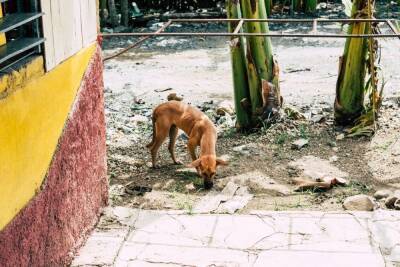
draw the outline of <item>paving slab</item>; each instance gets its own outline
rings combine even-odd
[[[156,266],[272,266],[276,267],[291,266],[301,267],[326,266],[361,266],[366,267],[400,266],[400,213],[395,211],[355,212],[292,212],[254,211],[249,214],[236,215],[220,214],[186,214],[179,211],[151,211],[120,208],[108,208],[99,225],[75,257],[72,266]]]

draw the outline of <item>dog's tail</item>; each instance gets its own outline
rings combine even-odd
[[[156,127],[155,125],[156,119],[154,115],[153,115],[152,119],[152,123],[153,131],[152,139],[151,143],[150,143],[147,145],[146,146],[147,148],[151,148],[155,142],[156,131]]]

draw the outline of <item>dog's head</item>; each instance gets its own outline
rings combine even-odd
[[[214,181],[214,178],[216,174],[216,170],[218,166],[224,166],[228,165],[228,163],[221,159],[215,157],[217,156],[211,155],[206,155],[208,156],[203,156],[193,162],[188,166],[196,168],[199,174],[204,180],[204,185],[205,189],[211,189],[213,185]]]

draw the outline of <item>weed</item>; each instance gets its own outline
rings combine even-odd
[[[182,210],[185,210],[187,214],[192,215],[193,215],[193,204],[190,200],[186,199],[181,199],[176,202],[178,208]]]
[[[275,139],[274,143],[276,144],[283,145],[289,138],[289,136],[287,132],[281,132],[280,134],[275,137]]]
[[[299,136],[304,139],[308,139],[309,135],[309,130],[307,125],[303,124],[302,123],[299,127]]]

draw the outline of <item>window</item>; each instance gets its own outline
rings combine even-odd
[[[15,67],[15,65],[34,55],[42,54],[42,47],[44,40],[42,33],[41,18],[43,14],[40,10],[40,0],[0,0],[1,7],[0,12],[0,71],[4,72],[9,68]]]

